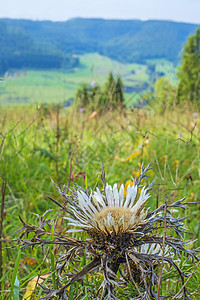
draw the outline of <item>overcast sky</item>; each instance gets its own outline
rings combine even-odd
[[[98,17],[108,19],[138,19],[145,20],[152,19],[181,21],[200,24],[200,0],[0,0],[0,18],[4,17],[15,18],[23,18],[37,20],[44,20],[63,21],[75,17],[94,18]]]

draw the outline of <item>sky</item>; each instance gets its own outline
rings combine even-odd
[[[147,20],[151,19],[180,21],[183,22],[200,24],[200,0],[0,0],[0,18],[20,18],[37,20],[41,20],[64,21],[76,17],[93,18],[116,19],[134,19]]]

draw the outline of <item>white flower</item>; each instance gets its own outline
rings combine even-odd
[[[80,190],[76,191],[76,197],[78,201],[75,205],[71,205],[70,208],[74,215],[75,219],[67,217],[67,218],[72,226],[79,227],[83,230],[98,230],[107,234],[112,234],[112,232],[116,233],[129,231],[132,232],[136,229],[139,223],[143,224],[147,222],[145,219],[146,215],[144,208],[145,203],[150,196],[144,186],[142,189],[139,197],[136,201],[137,193],[137,185],[131,186],[129,185],[127,189],[126,197],[124,197],[124,185],[122,184],[118,192],[117,183],[112,187],[107,184],[105,188],[105,196],[97,187],[96,191],[92,191],[89,196],[86,191]]]
[[[103,193],[98,189],[89,193],[80,187],[74,191],[72,195],[66,195],[64,186],[62,190],[57,186],[55,187],[70,206],[64,207],[72,217],[65,217],[73,227],[68,232],[86,231],[87,237],[86,241],[81,241],[80,236],[76,239],[66,238],[67,243],[72,243],[72,248],[67,253],[67,261],[72,252],[79,255],[85,250],[88,254],[94,256],[93,261],[84,267],[80,272],[75,274],[66,287],[85,274],[97,268],[103,273],[104,278],[100,288],[102,287],[102,299],[116,299],[115,288],[118,284],[116,275],[119,268],[123,271],[126,281],[133,280],[143,289],[142,294],[142,299],[158,298],[154,288],[158,283],[158,275],[160,272],[159,264],[163,261],[163,272],[167,272],[170,268],[174,267],[181,278],[183,286],[185,275],[179,267],[180,258],[183,252],[192,260],[197,259],[198,249],[192,250],[187,250],[184,246],[187,242],[183,242],[183,234],[186,230],[183,223],[184,218],[174,217],[170,211],[179,208],[185,208],[184,198],[171,204],[166,203],[161,205],[153,211],[145,209],[145,204],[150,196],[148,192],[153,185],[153,181],[147,188],[140,186],[142,180],[147,177],[146,172],[151,168],[142,166],[141,173],[138,178],[134,180],[134,186],[129,185],[126,192],[123,183],[118,190],[116,183],[113,187],[109,185],[105,185],[105,175],[103,171],[101,177],[104,188]],[[166,228],[166,235],[163,237],[164,228]],[[170,234],[174,231],[176,233],[176,237]],[[184,296],[185,298],[188,290],[184,290]]]

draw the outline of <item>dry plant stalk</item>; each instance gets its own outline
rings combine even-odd
[[[55,185],[57,192],[67,201],[62,205],[52,198],[50,199],[69,215],[65,217],[72,228],[67,232],[77,232],[82,231],[86,232],[87,237],[86,241],[62,235],[55,231],[53,240],[44,238],[47,234],[51,236],[53,221],[45,219],[45,214],[40,217],[40,226],[27,225],[22,219],[23,227],[17,231],[23,231],[18,241],[22,248],[38,245],[42,246],[51,244],[59,246],[60,255],[56,263],[58,290],[52,289],[46,286],[41,286],[46,295],[41,299],[52,299],[56,297],[60,299],[68,299],[68,286],[81,279],[87,274],[95,270],[102,272],[103,280],[95,299],[117,299],[115,287],[132,281],[139,295],[134,299],[163,299],[164,297],[159,295],[161,277],[163,268],[163,264],[175,269],[179,275],[182,282],[182,292],[183,299],[190,299],[184,281],[186,276],[179,266],[178,261],[183,252],[190,259],[199,261],[197,254],[199,250],[190,250],[186,248],[187,241],[183,241],[183,234],[186,229],[183,224],[184,218],[176,218],[171,215],[170,209],[177,208],[185,209],[188,203],[184,203],[185,198],[170,204],[165,203],[152,212],[145,208],[147,200],[150,196],[149,192],[153,184],[152,182],[147,188],[141,188],[141,181],[147,177],[146,173],[150,168],[150,164],[146,168],[142,167],[140,176],[135,181],[134,186],[128,186],[125,198],[124,187],[123,183],[118,191],[117,184],[112,187],[106,183],[103,168],[101,178],[103,185],[103,192],[98,188],[90,193],[78,186],[71,191],[71,195],[66,194],[65,186],[61,189]],[[93,260],[73,275],[69,274],[70,278],[66,284],[62,286],[62,277],[68,275],[65,271],[69,262],[75,262],[77,257],[85,253]],[[32,239],[24,239],[30,232],[34,232]],[[176,233],[176,237],[165,233],[169,228],[171,232]],[[119,269],[121,276],[120,282],[117,281],[117,273]],[[49,227],[49,232],[44,228],[47,223]],[[164,239],[161,233],[165,231]],[[140,193],[137,192],[140,187]]]

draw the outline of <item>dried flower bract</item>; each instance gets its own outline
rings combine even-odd
[[[46,296],[42,299],[51,299],[57,295],[60,299],[68,299],[67,292],[67,287],[87,274],[95,270],[101,271],[103,275],[103,280],[95,299],[117,299],[116,292],[116,287],[131,282],[133,285],[137,294],[134,299],[163,299],[162,296],[157,295],[157,288],[159,280],[160,270],[160,265],[166,264],[167,268],[174,268],[179,275],[183,285],[186,276],[179,266],[179,260],[181,253],[185,253],[189,259],[200,261],[197,255],[198,250],[189,250],[186,246],[187,242],[182,241],[182,234],[186,229],[183,224],[184,218],[176,218],[171,215],[170,209],[175,207],[185,209],[187,203],[184,203],[185,198],[168,205],[167,202],[155,210],[151,212],[146,206],[153,183],[146,187],[140,186],[142,180],[147,177],[146,172],[150,169],[150,165],[146,168],[142,168],[140,176],[135,181],[133,186],[128,186],[126,194],[123,183],[118,190],[117,183],[113,187],[105,183],[105,179],[103,171],[101,177],[104,189],[101,192],[99,188],[89,193],[80,187],[73,190],[71,195],[65,194],[65,187],[61,190],[57,185],[56,188],[60,195],[66,200],[66,204],[62,208],[67,211],[68,216],[65,217],[71,227],[67,232],[76,232],[83,231],[87,233],[87,237],[86,241],[59,235],[55,233],[55,239],[53,242],[42,238],[42,235],[46,233],[42,224],[39,229],[34,226],[29,226],[22,221],[24,225],[23,232],[20,241],[24,244],[23,247],[35,245],[56,244],[63,246],[64,250],[58,259],[56,266],[58,274],[61,278],[67,264],[70,260],[72,261],[77,254],[82,255],[85,251],[88,256],[92,257],[92,261],[84,266],[81,271],[72,276],[65,285],[56,290],[52,290],[46,287],[43,287]],[[35,232],[34,238],[30,241],[22,239],[24,235],[31,231]],[[182,288],[184,300],[188,294],[186,286]],[[120,281],[116,279],[118,270],[120,273]],[[55,203],[61,206],[56,200],[50,198]],[[170,235],[166,233],[166,229],[170,231]],[[40,223],[46,223],[43,218]],[[172,232],[176,233],[176,237],[172,235]]]

